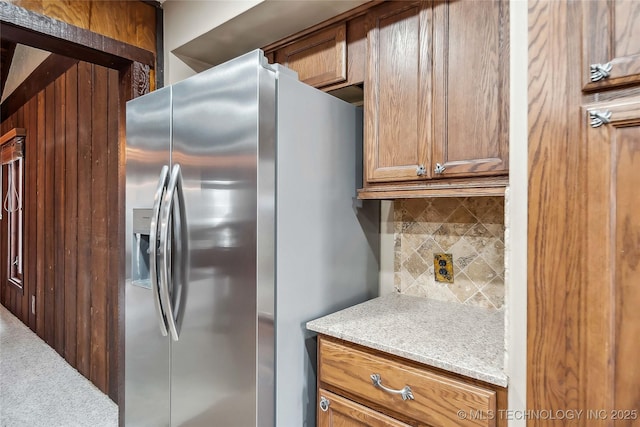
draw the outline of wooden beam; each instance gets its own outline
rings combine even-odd
[[[5,118],[10,116],[40,91],[45,88],[67,70],[78,62],[78,60],[64,56],[53,54],[47,57],[22,83],[0,106],[0,117]]]
[[[16,43],[6,40],[2,39],[0,43],[1,58],[0,61],[0,94],[2,94],[4,90],[5,85],[9,72],[16,46]]]
[[[22,44],[115,69],[120,69],[127,66],[131,62],[137,62],[154,67],[155,58],[152,52],[128,44],[66,23],[19,7],[9,3],[0,2],[0,31],[3,39],[13,42]]]

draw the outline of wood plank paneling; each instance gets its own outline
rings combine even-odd
[[[32,300],[35,299],[37,284],[37,265],[36,261],[37,255],[37,182],[38,126],[38,97],[34,95],[28,103],[29,107],[29,120],[24,127],[31,130],[26,136],[25,172],[27,178],[25,184],[26,197],[25,204],[25,218],[27,225],[27,230],[25,242],[25,284],[28,291],[27,298],[27,302],[29,314],[29,320],[28,324],[31,329],[35,331],[37,326],[37,320],[35,307],[32,307]]]
[[[42,338],[45,333],[45,319],[44,312],[45,290],[45,255],[44,246],[45,226],[44,215],[40,214],[45,210],[45,146],[44,142],[46,137],[45,128],[46,123],[45,116],[46,112],[45,91],[43,90],[37,94],[37,138],[36,149],[37,155],[36,188],[36,204],[37,208],[36,215],[36,256],[35,260],[36,266],[36,333]]]
[[[122,296],[119,287],[121,273],[121,231],[123,224],[119,214],[123,199],[122,154],[120,143],[124,141],[123,112],[120,95],[123,90],[119,71],[83,62],[74,64],[1,124],[2,129],[22,125],[29,136],[26,152],[29,162],[26,171],[27,183],[25,201],[26,240],[25,245],[25,298],[4,284],[0,285],[0,300],[25,323],[31,322],[37,334],[64,356],[68,362],[114,400],[118,401],[119,381],[118,359],[122,356],[119,306]],[[36,314],[30,314],[31,296],[35,296]],[[6,261],[6,245],[0,245],[0,256]],[[6,262],[1,262],[0,273],[6,274]],[[4,239],[7,227],[1,227],[0,232]]]
[[[77,270],[77,314],[77,370],[88,378],[90,377],[90,364],[91,304],[91,272],[89,267],[91,263],[91,225],[92,221],[91,210],[92,203],[91,180],[91,138],[92,130],[90,125],[91,121],[92,89],[92,65],[82,62],[78,66],[78,185],[77,190],[78,204],[77,261],[79,266],[85,266]]]
[[[45,89],[45,140],[40,142],[45,144],[44,162],[45,170],[44,176],[45,198],[44,204],[46,214],[44,220],[45,233],[43,241],[44,245],[45,271],[44,277],[45,295],[44,313],[45,321],[45,328],[44,339],[52,348],[55,343],[55,273],[54,268],[55,258],[54,219],[53,211],[55,201],[54,197],[55,187],[55,146],[54,142],[55,134],[55,82]]]
[[[108,254],[107,245],[107,211],[106,207],[107,155],[107,104],[108,98],[107,71],[104,67],[93,66],[92,105],[92,127],[91,150],[92,155],[91,192],[93,196],[91,207],[92,222],[91,233],[92,256],[91,261],[91,331],[90,378],[100,389],[105,390],[107,381],[106,374],[106,290]]]
[[[68,191],[65,195],[65,216],[64,254],[65,322],[65,358],[72,365],[76,365],[76,337],[77,331],[76,324],[77,250],[78,204],[77,191]],[[66,114],[65,169],[66,169],[64,185],[66,189],[77,189],[78,184],[77,173],[78,141],[77,142],[78,128],[78,68],[77,63],[66,72]]]
[[[54,83],[55,101],[54,99],[55,111],[54,124],[55,128],[54,151],[54,181],[53,185],[54,193],[54,204],[53,209],[54,219],[53,234],[52,238],[54,250],[55,326],[55,343],[54,347],[59,354],[65,357],[65,271],[64,254],[65,248],[64,241],[65,219],[64,212],[66,187],[65,183],[66,131],[66,116],[65,112],[66,106],[66,74],[62,74]]]
[[[120,193],[119,189],[120,183],[119,176],[107,180],[106,193],[107,197],[108,261],[106,280],[107,286],[106,292],[107,298],[107,344],[108,388],[110,397],[115,401],[117,397],[118,384],[119,332],[119,259],[121,255],[119,249],[125,246],[120,246],[120,227],[121,215],[113,215],[121,211],[119,200]],[[108,152],[106,170],[110,173],[120,170],[119,163],[120,159],[119,142],[120,133],[119,124],[120,120],[119,89],[119,72],[109,69],[108,74],[107,132]]]

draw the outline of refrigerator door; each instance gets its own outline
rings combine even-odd
[[[170,426],[170,341],[167,335],[167,325],[158,299],[159,295],[154,289],[154,260],[151,256],[157,243],[157,235],[151,235],[152,225],[157,225],[157,213],[154,209],[154,200],[162,197],[165,185],[159,182],[162,171],[167,172],[170,164],[171,134],[171,88],[168,87],[128,102],[126,125],[127,136],[126,157],[126,221],[125,342],[125,391],[124,420],[126,426]]]
[[[256,274],[258,142],[261,103],[272,103],[269,122],[273,128],[274,117],[275,77],[262,67],[263,54],[255,51],[173,85],[173,162],[181,167],[188,238],[187,299],[178,340],[172,342],[172,426],[236,426],[273,425],[273,411],[259,423],[256,405],[258,320]],[[270,85],[271,89],[264,90],[262,84]]]

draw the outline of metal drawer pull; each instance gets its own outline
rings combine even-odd
[[[321,410],[324,412],[325,412],[328,410],[330,405],[330,401],[326,398],[323,395],[320,399],[319,405]]]
[[[610,111],[599,111],[589,111],[590,118],[591,120],[590,124],[592,128],[596,128],[606,124],[610,123],[612,114]]]
[[[608,78],[612,69],[612,64],[610,62],[603,64],[598,64],[600,63],[590,65],[590,78],[592,82],[595,82]]]
[[[437,174],[443,174],[446,169],[447,168],[443,165],[439,163],[436,163],[436,167],[434,169],[434,173]]]
[[[416,175],[418,176],[422,176],[426,174],[426,169],[424,165],[419,165],[416,170]]]
[[[410,387],[406,386],[400,390],[396,390],[390,389],[384,386],[383,386],[380,374],[374,373],[370,377],[374,386],[383,390],[389,393],[396,394],[400,394],[404,400],[415,400],[413,395]]]

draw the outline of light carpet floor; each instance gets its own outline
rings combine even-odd
[[[82,427],[86,426],[99,427],[112,427],[118,425],[118,410],[117,405],[72,367],[54,350],[43,341],[4,307],[0,305],[0,427]]]

